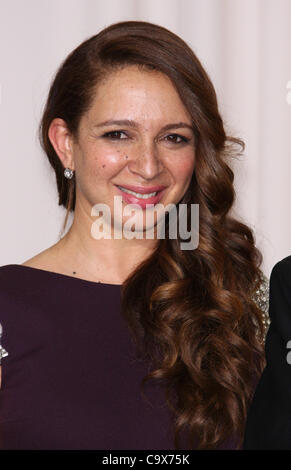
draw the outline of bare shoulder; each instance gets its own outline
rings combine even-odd
[[[20,263],[24,266],[26,266],[39,269],[50,270],[54,270],[58,268],[59,257],[58,255],[57,244],[55,244],[32,257],[22,263]]]
[[[45,255],[46,249],[45,251],[38,254],[27,260],[22,263],[20,263],[24,266],[32,267],[34,268],[38,268],[42,267],[44,262],[46,263],[47,261],[47,256]]]

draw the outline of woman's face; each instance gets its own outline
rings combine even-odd
[[[90,110],[81,117],[78,142],[73,142],[73,167],[76,172],[77,191],[76,196],[76,204],[81,203],[83,208],[87,206],[89,215],[94,205],[100,203],[108,205],[113,216],[114,196],[122,196],[122,204],[139,203],[145,217],[145,203],[151,202],[166,205],[170,203],[177,204],[186,192],[193,173],[195,161],[194,133],[192,127],[191,119],[178,94],[168,77],[157,71],[142,71],[135,66],[131,66],[114,72],[102,83],[98,85],[95,97]],[[136,186],[148,189],[154,186],[165,186],[164,190],[155,197],[148,200],[141,198],[128,199],[128,195],[116,187]],[[102,123],[112,121],[131,121],[131,123],[107,124]],[[145,218],[143,218],[143,228],[135,226],[135,230],[144,229]],[[123,223],[130,217],[123,217]]]

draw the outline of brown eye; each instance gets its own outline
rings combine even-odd
[[[101,137],[108,138],[114,140],[124,140],[122,139],[116,138],[116,135],[124,134],[127,135],[123,132],[125,131],[117,130],[115,131],[111,131],[106,133]]]
[[[183,136],[176,134],[170,134],[172,135],[168,135],[167,138],[170,137],[174,137],[176,139],[180,139],[179,141],[171,139],[169,140],[172,141],[174,143],[178,144],[186,142],[188,142],[189,139]]]

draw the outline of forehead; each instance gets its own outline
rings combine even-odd
[[[176,89],[168,76],[158,71],[141,69],[136,66],[130,66],[120,70],[114,71],[108,75],[105,79],[97,85],[95,94],[90,111],[91,117],[99,117],[103,119],[122,118],[134,119],[139,117],[150,118],[172,118],[191,121],[189,114]]]

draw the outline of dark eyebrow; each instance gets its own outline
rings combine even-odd
[[[139,124],[132,120],[108,120],[93,126],[96,127],[100,127],[112,125],[127,126],[137,129],[139,128]],[[165,131],[171,129],[188,128],[194,132],[194,127],[184,122],[180,122],[178,123],[171,123],[166,125],[162,127],[161,131]]]

